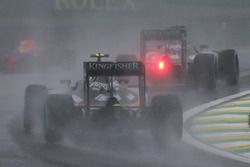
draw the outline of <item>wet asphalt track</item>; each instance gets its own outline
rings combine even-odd
[[[152,143],[150,136],[144,132],[140,132],[137,136],[133,144],[121,145],[113,148],[110,146],[105,147],[85,146],[73,144],[67,140],[60,144],[56,145],[49,145],[45,144],[42,138],[39,134],[27,135],[23,134],[22,125],[23,95],[25,86],[31,82],[38,82],[41,77],[36,74],[22,74],[18,75],[0,75],[1,84],[0,87],[1,92],[0,97],[0,156],[0,167],[34,167],[44,167],[69,166],[76,167],[80,166],[87,167],[118,167],[145,166],[184,167],[247,167],[250,165],[239,162],[219,157],[205,152],[183,143],[166,151],[160,151],[156,149]],[[229,87],[220,82],[218,88],[214,91],[195,90],[191,87],[188,89],[180,87],[179,89],[172,92],[179,94],[183,103],[184,109],[188,109],[192,107],[212,100],[221,97],[249,89],[250,77],[243,77],[238,87]],[[44,80],[49,80],[53,78],[42,76]]]

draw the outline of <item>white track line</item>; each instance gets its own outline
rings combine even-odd
[[[207,113],[212,113],[225,112],[225,113],[228,112],[237,110],[248,111],[250,108],[250,107],[232,107],[228,108],[217,108],[207,111]]]
[[[194,118],[194,121],[204,121],[209,120],[220,119],[235,118],[248,118],[248,116],[246,115],[229,114],[225,114],[223,115],[215,115],[203,116],[199,116],[196,118]]]
[[[183,141],[194,146],[198,148],[209,152],[217,155],[232,159],[244,162],[250,164],[250,159],[245,157],[244,157],[234,154],[218,149],[217,149],[214,147],[209,146],[197,140],[184,129],[183,136]],[[246,91],[233,95],[229,96],[213,101],[199,106],[185,112],[184,113],[183,117],[184,119],[184,123],[191,118],[196,115],[204,111],[213,106],[218,105],[225,102],[250,94],[250,91]]]
[[[239,146],[250,145],[250,141],[243,141],[239,142],[229,142],[225,143],[215,144],[213,145],[219,148],[223,148],[222,149],[226,147]]]
[[[250,132],[222,132],[220,133],[211,133],[207,134],[209,133],[205,134],[207,133],[201,134],[196,134],[197,137],[201,139],[211,138],[216,137],[225,137],[229,135],[242,135],[247,134],[245,135],[250,135]]]
[[[207,124],[203,125],[195,124],[197,125],[192,125],[192,128],[196,128],[194,129],[199,128],[197,129],[203,128],[207,128],[220,127],[224,127],[222,126],[229,127],[243,127],[241,128],[249,127],[248,123],[224,123],[218,124],[214,123],[216,124]]]

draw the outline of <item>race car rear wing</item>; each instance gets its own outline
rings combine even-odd
[[[161,41],[159,40],[166,41],[179,41],[180,44],[181,42],[181,63],[182,69],[186,69],[187,45],[187,40],[186,42],[187,35],[187,31],[185,27],[186,26],[174,26],[169,28],[163,29],[159,29],[143,30],[141,33],[141,37],[140,50],[141,60],[146,61],[147,44],[146,46],[147,41]],[[166,51],[164,52],[167,52],[167,49],[165,49]]]
[[[110,97],[113,97],[113,89],[114,91],[113,84],[113,77],[111,76],[138,76],[139,78],[139,89],[140,107],[144,107],[146,103],[145,94],[145,68],[143,63],[141,62],[136,61],[132,61],[130,62],[84,62],[85,77],[85,81],[84,88],[86,89],[85,93],[84,98],[86,102],[86,114],[88,115],[91,109],[90,108],[90,80],[89,78],[93,76],[93,77],[98,76],[108,76],[110,85],[110,91],[109,89]]]
[[[143,30],[141,33],[141,37],[142,39],[140,40],[158,40],[175,39],[180,39],[180,41],[183,37],[187,36],[185,35],[187,34],[185,29],[181,27],[180,28],[176,27],[174,27],[170,29],[164,29],[160,30],[160,29],[147,30]]]
[[[111,62],[84,62],[84,68],[87,75],[92,76],[141,76],[145,74],[145,71],[144,66],[142,62],[132,61],[134,62],[115,62],[117,63]]]

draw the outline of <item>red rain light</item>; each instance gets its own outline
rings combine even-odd
[[[150,78],[150,80],[160,80],[165,78],[170,75],[171,75],[171,70],[172,70],[171,66],[172,66],[170,58],[169,59],[168,55],[163,54],[159,53],[157,53],[153,55],[148,57],[148,59],[146,61],[146,73],[148,78]]]
[[[160,61],[158,64],[158,69],[160,70],[164,70],[165,69],[165,65],[164,61]]]

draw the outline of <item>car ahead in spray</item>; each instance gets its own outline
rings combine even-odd
[[[76,61],[75,53],[71,50],[67,48],[64,48],[57,44],[47,41],[46,45],[41,44],[41,42],[39,42],[33,39],[29,39],[25,40],[21,40],[18,46],[9,53],[2,56],[1,55],[0,62],[0,72],[5,73],[11,73],[30,72],[40,70],[44,70],[50,68],[59,68],[67,70],[70,70],[74,65]]]
[[[84,69],[85,73],[84,80],[77,81],[75,87],[70,87],[62,93],[52,94],[44,85],[31,85],[27,86],[25,93],[24,122],[24,128],[26,132],[31,132],[34,126],[36,118],[42,122],[43,128],[43,134],[46,141],[50,143],[54,143],[59,142],[62,138],[64,130],[71,128],[71,132],[75,130],[76,126],[71,126],[77,122],[77,129],[81,129],[86,138],[92,136],[99,138],[97,134],[101,134],[102,138],[112,132],[112,135],[119,136],[133,135],[132,130],[144,128],[150,130],[154,139],[159,146],[167,146],[172,141],[180,141],[182,137],[183,122],[182,113],[182,108],[181,103],[178,97],[174,95],[158,95],[153,97],[150,105],[146,96],[145,77],[145,67],[143,63],[138,61],[120,62],[116,62],[100,61],[105,57],[109,56],[102,54],[92,55],[98,61],[88,62],[84,62]]]
[[[202,47],[202,50],[196,50],[195,49],[196,53],[192,55],[188,55],[187,34],[187,29],[183,26],[176,26],[165,29],[142,30],[141,35],[141,60],[145,63],[147,82],[150,85],[166,85],[173,81],[193,81],[195,85],[211,89],[216,88],[216,79],[225,79],[227,83],[231,85],[235,85],[238,83],[239,73],[239,64],[238,55],[234,49],[230,49],[219,51],[204,51],[204,47]],[[174,82],[175,84],[178,82]]]

